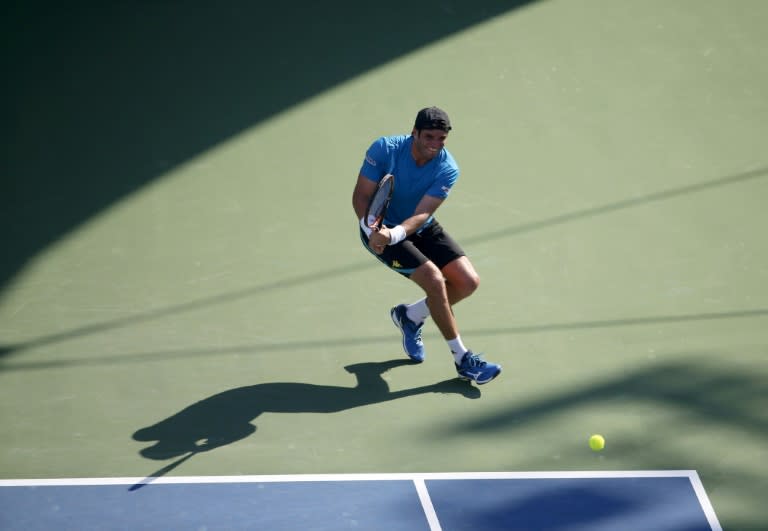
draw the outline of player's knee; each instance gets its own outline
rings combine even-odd
[[[476,272],[472,272],[466,274],[459,278],[457,283],[454,284],[457,290],[462,297],[465,298],[473,294],[478,288],[480,284],[480,279]]]
[[[438,298],[447,296],[446,293],[445,280],[440,270],[430,263],[422,265],[417,275],[413,275],[411,278],[417,282],[429,297]]]
[[[445,279],[441,275],[437,274],[429,277],[429,278],[423,287],[425,291],[428,295],[440,297],[447,297],[447,293]]]
[[[471,290],[470,294],[474,292],[479,288],[480,284],[480,278],[478,274],[477,273],[473,273],[470,278]]]
[[[457,301],[472,295],[478,288],[480,284],[480,278],[468,258],[462,257],[442,268],[446,283],[450,285],[452,295]]]

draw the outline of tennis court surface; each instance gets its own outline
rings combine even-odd
[[[2,11],[3,145],[0,161],[0,530],[174,529],[430,529],[689,530],[764,531],[768,528],[768,148],[768,1],[434,0],[415,2],[296,2],[104,2],[100,3],[12,2]],[[425,363],[413,364],[405,355],[389,308],[422,298],[422,290],[384,267],[362,247],[350,197],[367,149],[377,137],[411,133],[417,110],[433,104],[447,110],[453,127],[447,145],[462,174],[436,218],[464,249],[482,280],[478,291],[454,307],[464,344],[505,369],[498,379],[479,388],[458,380],[450,349],[431,318],[424,329]],[[597,453],[587,444],[592,433],[604,435],[607,446]]]
[[[330,530],[348,529],[420,531],[481,530],[603,530],[708,531],[721,529],[696,471],[635,471],[629,472],[468,473],[454,474],[380,474],[158,478],[155,482],[133,478],[8,481],[0,482],[0,523],[5,530],[178,529],[214,530],[275,529]]]

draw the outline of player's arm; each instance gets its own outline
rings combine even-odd
[[[458,178],[458,168],[449,166],[439,174],[434,182],[422,197],[416,207],[412,216],[402,222],[399,226],[403,229],[394,228],[395,235],[392,238],[393,244],[397,242],[419,230],[444,202],[447,198],[452,187]]]
[[[357,219],[359,220],[364,217],[370,200],[376,189],[377,183],[362,175],[359,175],[352,195],[352,205]]]
[[[371,198],[374,194],[377,188],[379,180],[386,174],[384,169],[391,157],[386,138],[380,137],[372,143],[366,152],[357,180],[353,193],[352,200],[353,209],[358,220],[362,219],[365,215]]]
[[[413,215],[402,222],[401,225],[406,229],[406,235],[409,235],[417,231],[436,211],[444,201],[444,199],[432,196],[426,195],[421,199],[416,208]]]
[[[379,254],[383,251],[384,247],[389,240],[389,235],[387,234],[386,239],[379,236],[377,231],[371,231],[363,221],[367,211],[369,203],[377,188],[377,183],[360,174],[352,194],[352,203],[355,214],[358,220],[360,220],[360,225],[368,235],[369,239],[368,243],[369,247]]]
[[[404,229],[405,233],[401,238],[403,239],[417,231],[434,213],[444,201],[444,199],[432,196],[424,195],[417,205],[413,215],[402,222],[400,225]],[[392,235],[391,236],[392,229],[382,227],[375,241],[372,236],[371,243],[390,243]]]

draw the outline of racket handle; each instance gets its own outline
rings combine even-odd
[[[360,221],[360,226],[367,236],[370,237],[370,236],[374,229],[367,224],[365,218],[361,218]]]

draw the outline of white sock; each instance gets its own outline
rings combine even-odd
[[[423,298],[418,301],[406,306],[407,310],[406,314],[408,318],[412,321],[417,324],[422,324],[430,314],[429,310],[426,303],[426,298]]]
[[[459,335],[455,339],[449,340],[447,342],[449,346],[454,357],[455,362],[458,364],[460,363],[464,355],[468,350],[464,345]]]

